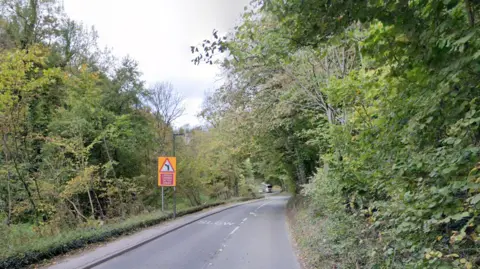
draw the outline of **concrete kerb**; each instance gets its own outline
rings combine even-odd
[[[211,216],[229,209],[237,207],[243,205],[259,201],[265,199],[265,198],[254,199],[244,202],[236,203],[217,210],[214,208],[209,211],[213,212],[207,212],[207,214],[203,214],[194,219],[189,221],[173,227],[161,233],[139,242],[133,245],[127,246],[126,248],[119,250],[101,258],[82,266],[76,268],[79,269],[89,269],[93,268],[114,258],[133,250],[157,239],[168,234],[186,226],[204,218]]]

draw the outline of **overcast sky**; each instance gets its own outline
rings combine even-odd
[[[100,45],[112,48],[115,56],[120,57],[129,55],[139,62],[140,69],[143,73],[143,79],[150,85],[157,81],[170,81],[179,92],[185,96],[186,115],[174,122],[177,127],[185,124],[198,125],[200,122],[196,115],[200,110],[205,92],[213,90],[220,71],[217,67],[205,65],[195,66],[190,62],[192,55],[190,51],[190,46],[199,44],[203,39],[212,37],[212,29],[217,29],[221,32],[226,32],[232,29],[238,23],[244,6],[248,4],[250,0],[64,0],[65,9],[70,18],[83,22],[89,26],[95,26],[99,34]]]

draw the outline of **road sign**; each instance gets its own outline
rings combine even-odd
[[[175,187],[176,185],[176,157],[159,157],[158,160],[158,186],[165,187]]]
[[[164,162],[162,168],[161,167],[161,172],[175,172],[172,165],[169,160],[168,157]]]

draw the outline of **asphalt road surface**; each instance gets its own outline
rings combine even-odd
[[[128,269],[132,268],[145,269],[262,269],[299,269],[300,267],[292,248],[287,229],[285,208],[288,197],[271,197],[264,200],[236,207],[213,215],[181,228],[158,239],[95,267],[97,269]]]

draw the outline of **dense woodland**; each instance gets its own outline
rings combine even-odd
[[[209,123],[201,128],[174,130],[187,135],[177,138],[180,201],[197,206],[210,199],[221,199],[249,194],[256,180],[269,182],[297,194],[302,200],[304,226],[310,231],[308,238],[298,238],[300,247],[308,253],[304,261],[310,268],[474,268],[480,266],[480,109],[480,3],[475,0],[254,0],[244,13],[242,22],[224,37],[214,30],[212,38],[191,47],[193,64],[218,64],[223,70],[224,85],[207,96],[201,116]],[[62,2],[52,0],[1,0],[0,11],[0,151],[0,235],[11,241],[10,233],[23,226],[42,236],[158,210],[161,198],[156,183],[156,156],[171,154],[173,121],[182,114],[181,98],[168,83],[146,85],[136,62],[132,58],[117,59],[107,50],[98,47],[96,31],[70,19],[62,11]]]
[[[235,151],[234,142],[218,129],[212,130],[202,127],[173,129],[173,122],[184,113],[183,100],[170,83],[162,82],[152,85],[146,85],[136,62],[128,56],[117,60],[108,49],[98,47],[96,30],[66,17],[60,0],[0,0],[0,240],[5,243],[0,248],[0,257],[5,259],[6,252],[22,247],[37,237],[48,237],[79,228],[98,227],[111,221],[117,222],[132,216],[161,209],[161,198],[157,182],[157,156],[172,155],[172,132],[183,134],[176,139],[179,184],[177,190],[179,207],[195,206],[221,199],[227,199],[233,196],[250,195],[253,182],[253,166],[249,160]],[[166,188],[166,210],[172,210],[172,188]]]
[[[304,259],[314,268],[472,268],[480,266],[480,171],[480,109],[480,2],[472,0],[267,0],[253,2],[244,14],[242,23],[231,33],[221,37],[215,30],[212,37],[191,48],[195,64],[219,64],[224,68],[225,84],[208,98],[204,114],[213,127],[235,139],[238,150],[250,158],[258,172],[273,180],[283,182],[305,197],[310,230],[317,229],[319,233],[311,233],[299,243],[311,251]],[[218,55],[227,56],[223,61]]]

